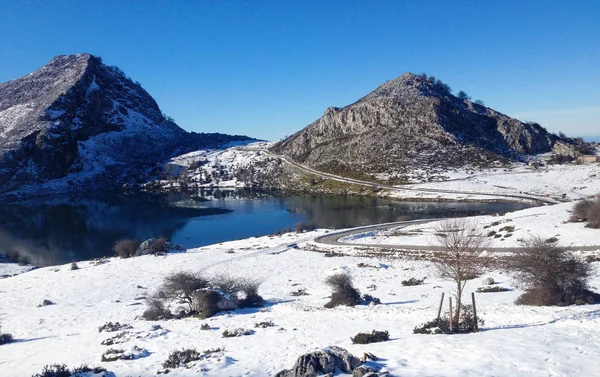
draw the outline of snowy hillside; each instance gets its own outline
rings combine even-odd
[[[332,257],[304,248],[326,230],[240,240],[162,257],[147,256],[128,259],[109,259],[105,263],[81,262],[77,271],[66,265],[39,269],[0,281],[0,310],[3,331],[12,333],[18,342],[0,346],[0,376],[21,377],[40,372],[44,365],[51,363],[102,365],[119,376],[154,376],[172,351],[188,348],[220,350],[185,367],[172,369],[169,376],[272,376],[281,370],[291,368],[298,357],[310,350],[337,345],[358,356],[368,351],[380,359],[371,364],[398,376],[596,376],[598,367],[591,361],[600,357],[600,313],[597,305],[562,307],[532,307],[515,305],[514,301],[521,293],[511,275],[503,270],[493,269],[466,284],[469,293],[482,285],[482,279],[489,277],[511,291],[477,294],[478,314],[486,321],[481,332],[467,335],[419,335],[411,333],[414,327],[434,318],[442,292],[451,294],[452,284],[438,277],[429,261],[386,257],[361,257],[358,248],[355,255]],[[176,320],[148,321],[140,319],[147,297],[156,292],[164,276],[175,271],[198,271],[209,277],[219,275],[259,278],[262,282],[259,292],[268,302],[262,309],[244,309],[223,313],[208,319],[189,318]],[[567,216],[566,205],[524,210],[496,218],[540,234],[551,224],[561,236],[559,242],[567,245],[582,226],[572,233],[559,221]],[[350,273],[358,289],[382,299],[380,305],[327,309],[323,307],[331,293],[323,281],[329,274],[341,271]],[[389,330],[391,340],[382,343],[352,344],[350,337],[371,330]],[[132,350],[135,346],[140,359],[100,362],[101,356],[110,348]],[[224,339],[222,331],[245,327],[254,331],[251,335]],[[98,328],[109,321],[131,325],[118,332],[99,332]],[[590,283],[597,290],[600,286],[600,262],[593,262],[594,271]],[[400,281],[414,278],[425,278],[425,285],[401,286]],[[256,323],[270,321],[274,327],[258,328]],[[110,338],[116,343],[110,346],[100,344]],[[38,307],[45,299],[55,304]],[[287,247],[296,242],[300,249]],[[296,295],[302,289],[307,295]],[[201,330],[206,323],[211,329]]]

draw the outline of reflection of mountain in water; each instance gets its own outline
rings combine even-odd
[[[266,192],[214,190],[197,193],[193,195],[171,194],[165,196],[123,195],[92,197],[58,197],[18,204],[3,204],[0,208],[0,252],[18,251],[30,256],[34,263],[40,265],[56,264],[111,255],[114,241],[124,238],[135,238],[142,240],[152,237],[163,236],[185,247],[198,247],[236,239],[269,234],[291,227],[300,222],[310,221],[320,228],[344,228],[411,219],[445,217],[460,214],[472,215],[501,212],[524,208],[528,205],[512,203],[452,203],[396,202],[388,200],[359,197],[333,196],[274,196]]]
[[[517,203],[476,203],[454,202],[411,202],[395,201],[361,197],[296,197],[287,202],[286,207],[290,213],[302,214],[306,216],[319,227],[326,227],[343,228],[390,222],[416,219],[487,214],[516,210],[528,207],[528,205]]]
[[[53,198],[49,201],[33,201],[22,204],[3,204],[0,208],[0,229],[3,234],[0,238],[0,251],[16,250],[30,256],[34,264],[43,265],[63,263],[74,260],[83,260],[109,255],[115,241],[124,238],[136,238],[142,240],[152,237],[162,236],[169,238],[191,218],[207,215],[228,213],[230,210],[219,208],[188,208],[169,205],[169,198],[159,197],[124,196],[120,195],[107,198],[80,198],[67,197]]]

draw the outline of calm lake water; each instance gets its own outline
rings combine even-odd
[[[448,203],[402,202],[369,198],[334,196],[293,196],[279,197],[258,193],[238,191],[207,191],[196,197],[177,195],[160,196],[140,195],[117,195],[98,197],[74,196],[39,199],[17,204],[0,204],[0,252],[15,250],[30,257],[33,263],[41,266],[58,264],[113,255],[112,246],[118,239],[133,238],[144,240],[152,237],[163,236],[187,248],[203,246],[230,240],[270,234],[286,228],[293,228],[296,223],[310,221],[318,227],[333,228],[343,228],[410,219],[444,217],[460,214],[487,214],[522,209],[528,205],[513,203]]]

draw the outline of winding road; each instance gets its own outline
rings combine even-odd
[[[351,243],[340,241],[340,239],[354,235],[368,232],[381,231],[396,228],[402,228],[410,225],[421,224],[439,220],[440,219],[427,219],[423,220],[418,220],[406,221],[382,224],[378,224],[345,230],[327,234],[314,239],[315,242],[327,245],[341,246],[364,247],[401,250],[404,251],[444,251],[444,247],[436,246],[384,244],[373,244]],[[518,251],[524,249],[517,247],[486,247],[485,251],[495,253],[509,253]],[[593,251],[600,250],[600,245],[592,246],[576,246],[570,245],[569,250],[586,251]]]

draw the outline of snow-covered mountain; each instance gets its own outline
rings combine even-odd
[[[162,114],[156,102],[138,83],[131,80],[118,67],[103,65],[101,58],[88,54],[56,56],[43,67],[23,77],[0,84],[0,193],[17,192],[22,194],[98,190],[118,187],[139,178],[140,174],[157,163],[176,155],[202,148],[216,147],[236,140],[250,140],[246,136],[188,133]]]
[[[557,149],[570,154],[568,141],[550,133],[536,123],[525,123],[502,114],[477,102],[471,102],[466,95],[460,98],[451,94],[448,86],[425,75],[406,74],[385,83],[369,94],[344,108],[329,107],[323,116],[302,130],[272,147],[272,151],[288,156],[299,162],[322,171],[358,178],[390,178],[402,182],[410,182],[410,175],[416,170],[426,170],[433,174],[443,172],[450,168],[469,166],[476,167],[487,166],[499,160],[513,159],[521,155],[542,153]]]

